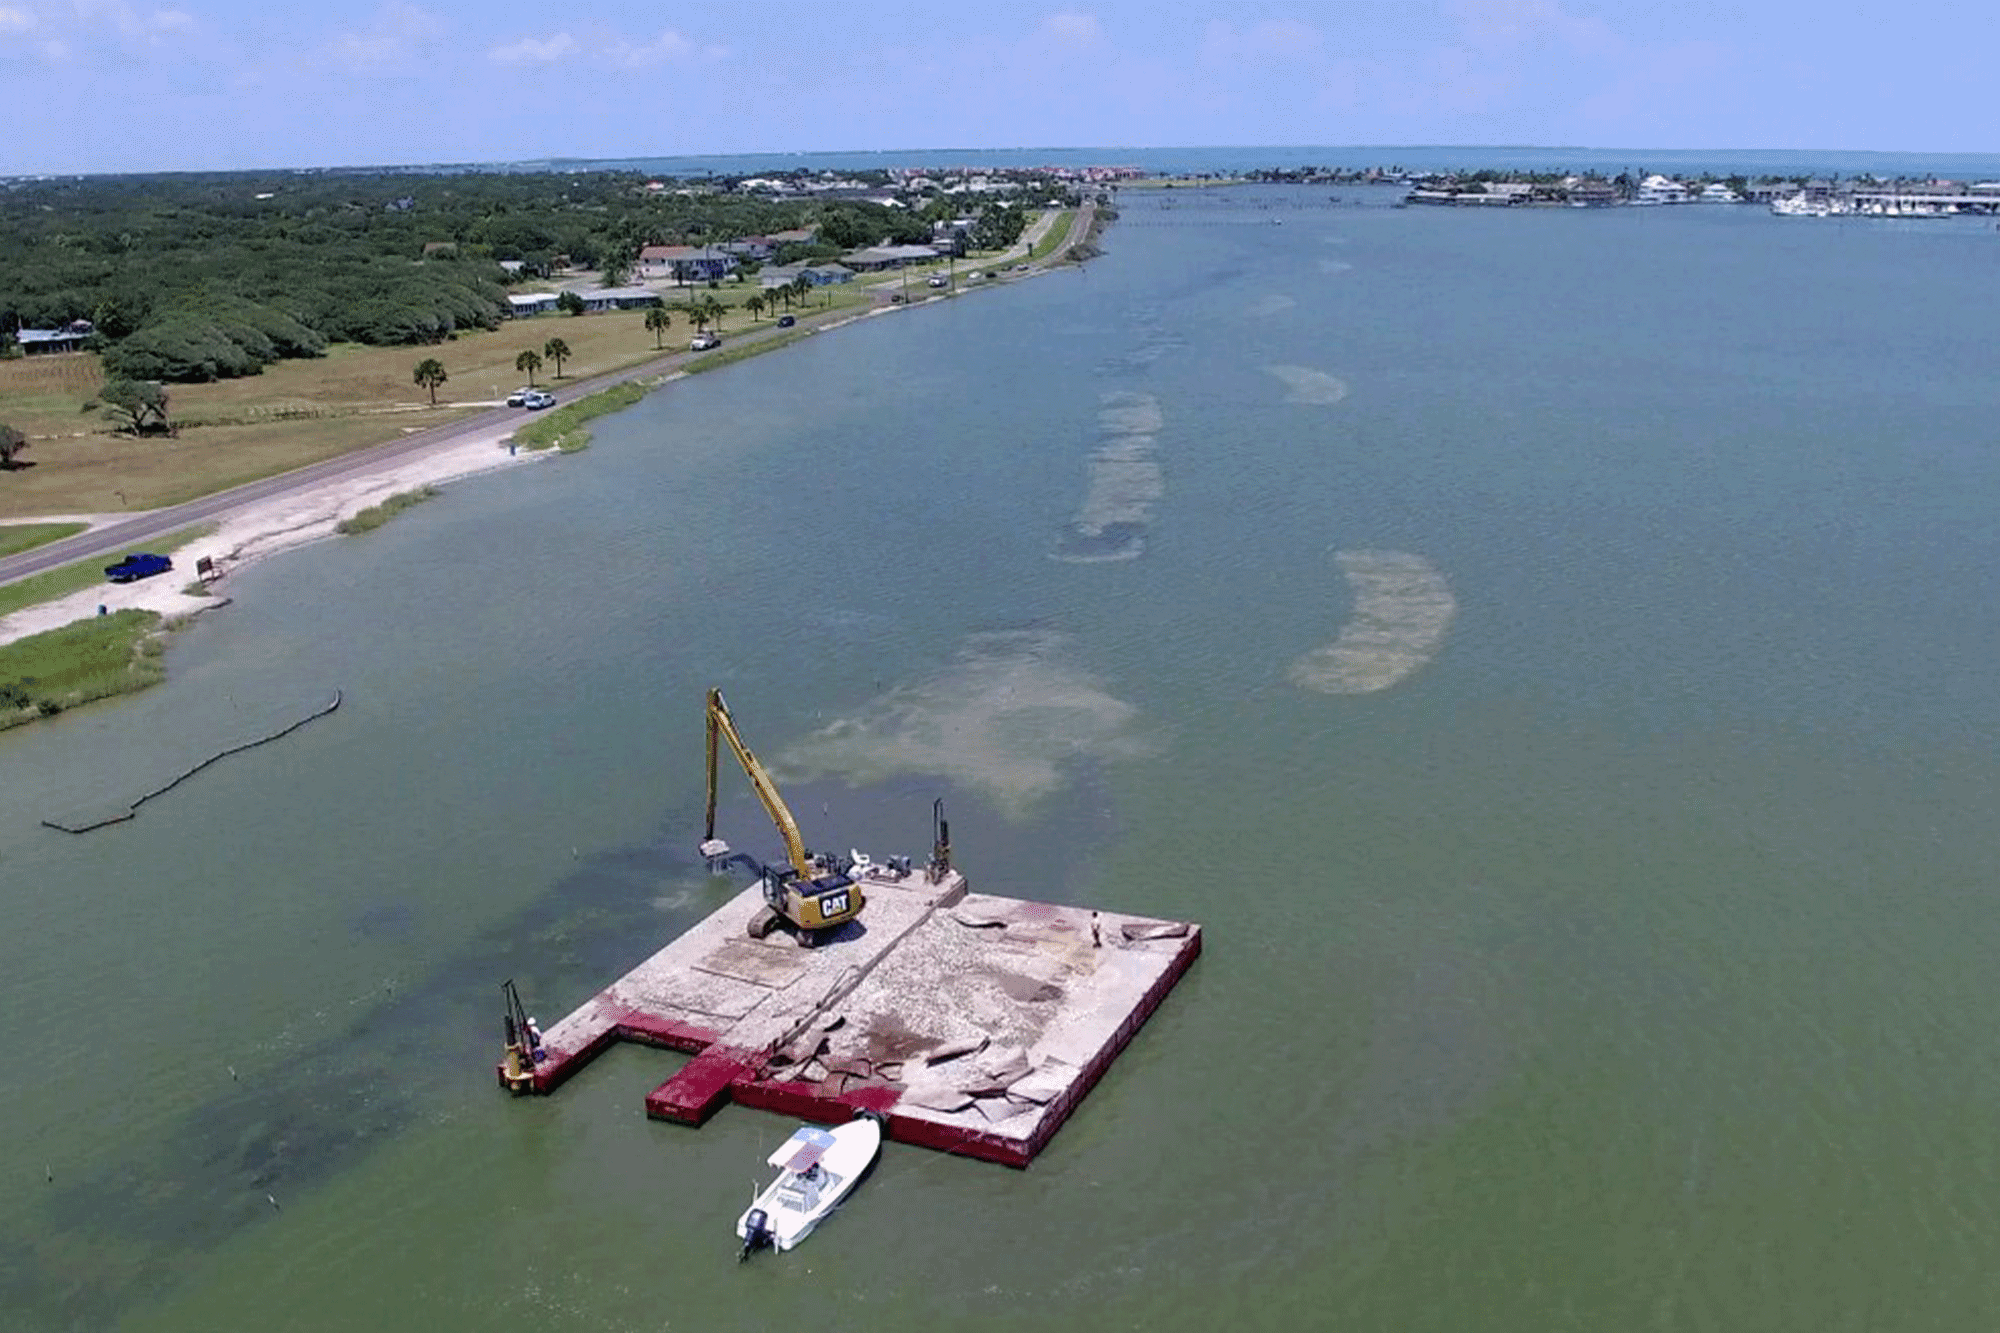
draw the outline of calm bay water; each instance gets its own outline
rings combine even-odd
[[[0,1305],[24,1329],[434,1329],[527,1320],[580,1329],[822,1327],[1905,1328],[1984,1327],[2000,1300],[1993,1043],[1996,825],[1996,383],[1987,316],[2000,302],[2000,250],[1990,225],[1781,219],[1723,208],[1477,214],[1327,204],[1324,191],[1125,198],[1125,216],[1088,268],[880,320],[668,388],[602,426],[590,453],[461,485],[387,529],[244,571],[237,604],[179,638],[162,689],[1,739],[0,1005],[16,1061],[0,1158]],[[924,850],[932,795],[949,801],[960,859],[979,887],[1202,920],[1208,953],[1033,1169],[1021,1174],[896,1146],[839,1221],[783,1262],[736,1267],[727,1230],[784,1121],[732,1108],[698,1133],[645,1122],[640,1098],[677,1058],[621,1049],[547,1101],[511,1102],[492,1086],[500,981],[512,975],[547,1022],[721,900],[698,866],[702,690],[720,683],[813,834],[885,853]],[[114,831],[67,840],[34,821],[114,808],[207,752],[304,714],[340,687],[348,706],[283,744],[232,759]],[[1332,694],[1296,683],[1295,664],[1334,642],[1402,652],[1388,688]],[[1442,626],[1364,571],[1417,568],[1449,592]],[[738,841],[770,841],[740,789],[724,815]],[[1066,561],[1083,522],[1122,560]]]

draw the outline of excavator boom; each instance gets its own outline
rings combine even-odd
[[[791,866],[802,879],[810,880],[815,873],[796,822],[768,774],[737,732],[732,716],[719,689],[708,690],[706,714],[707,744],[707,795],[705,841],[712,842],[715,837],[718,767],[718,739],[726,742],[783,839]]]

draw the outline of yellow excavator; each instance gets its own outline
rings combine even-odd
[[[860,885],[847,873],[853,866],[844,859],[814,854],[805,848],[796,822],[766,770],[742,740],[719,688],[708,690],[706,712],[707,752],[707,809],[705,837],[699,848],[713,873],[740,862],[759,875],[765,906],[749,921],[748,934],[760,940],[781,924],[791,928],[801,946],[814,947],[824,942],[840,926],[858,916],[866,902]],[[733,853],[726,841],[715,836],[719,741],[725,741],[784,840],[789,866],[767,865],[744,853]]]

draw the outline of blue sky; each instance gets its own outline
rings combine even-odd
[[[0,0],[0,83],[9,93],[0,174],[941,147],[1424,144],[1996,151],[1990,91],[2000,9],[1948,0],[1864,7],[1782,0],[1352,0],[1346,3],[1089,0],[1057,5],[593,4],[533,6],[508,0],[410,0],[294,6],[259,0]]]

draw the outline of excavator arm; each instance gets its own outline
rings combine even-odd
[[[783,839],[791,866],[802,879],[810,880],[814,873],[796,822],[769,775],[738,733],[729,710],[719,689],[712,688],[708,691],[706,713],[707,751],[707,794],[705,844],[714,841],[718,770],[718,739],[726,742]]]

